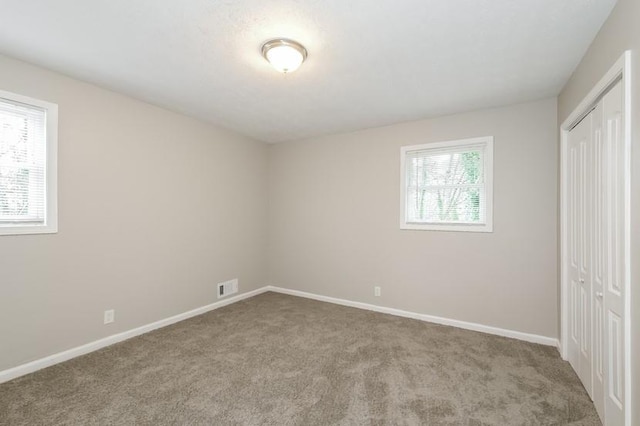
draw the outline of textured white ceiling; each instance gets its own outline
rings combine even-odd
[[[0,0],[0,52],[223,126],[267,142],[276,142],[389,124],[479,108],[509,104],[556,95],[570,75],[617,0],[187,0]],[[261,43],[273,37],[290,37],[306,45],[310,57],[297,72],[285,76],[274,71],[260,55]]]

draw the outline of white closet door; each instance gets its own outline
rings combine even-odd
[[[568,145],[568,199],[569,283],[569,307],[570,311],[569,338],[569,361],[582,381],[588,393],[592,395],[591,322],[591,302],[590,243],[591,189],[592,169],[591,165],[592,133],[592,114],[588,114],[569,134]]]
[[[603,108],[601,102],[592,113],[593,117],[592,129],[593,143],[592,165],[593,169],[592,192],[593,207],[592,212],[592,238],[591,247],[592,291],[591,295],[592,305],[592,331],[593,385],[592,398],[600,418],[604,421],[605,417],[605,410],[604,339],[604,315],[603,292],[608,279],[609,272],[607,243],[609,239],[608,226],[608,207],[609,203],[608,178],[609,169],[608,148],[603,133]]]
[[[606,149],[607,189],[610,198],[607,204],[607,256],[608,270],[603,289],[604,319],[604,359],[605,425],[622,425],[624,421],[624,366],[624,284],[626,279],[625,258],[626,212],[625,199],[625,160],[626,156],[624,144],[622,114],[623,104],[621,84],[620,82],[603,97],[603,143]]]

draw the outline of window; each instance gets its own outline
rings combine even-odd
[[[457,231],[492,232],[492,176],[493,136],[470,139],[401,147],[401,229]]]
[[[0,235],[48,233],[57,232],[56,156],[57,152],[57,105],[42,101],[6,92],[0,90]]]

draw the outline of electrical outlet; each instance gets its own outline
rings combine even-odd
[[[381,296],[381,287],[377,286],[375,286],[374,289],[374,296],[378,297]]]
[[[106,324],[113,323],[115,320],[115,312],[112,308],[111,310],[105,310],[104,313],[104,324]]]

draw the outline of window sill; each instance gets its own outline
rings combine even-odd
[[[58,232],[57,225],[29,225],[19,226],[13,225],[0,225],[0,236],[17,235],[24,235],[47,234],[53,234]]]
[[[401,223],[399,229],[404,230],[436,231],[463,232],[492,233],[494,228],[489,224],[480,224],[476,225],[468,224],[435,224]]]

